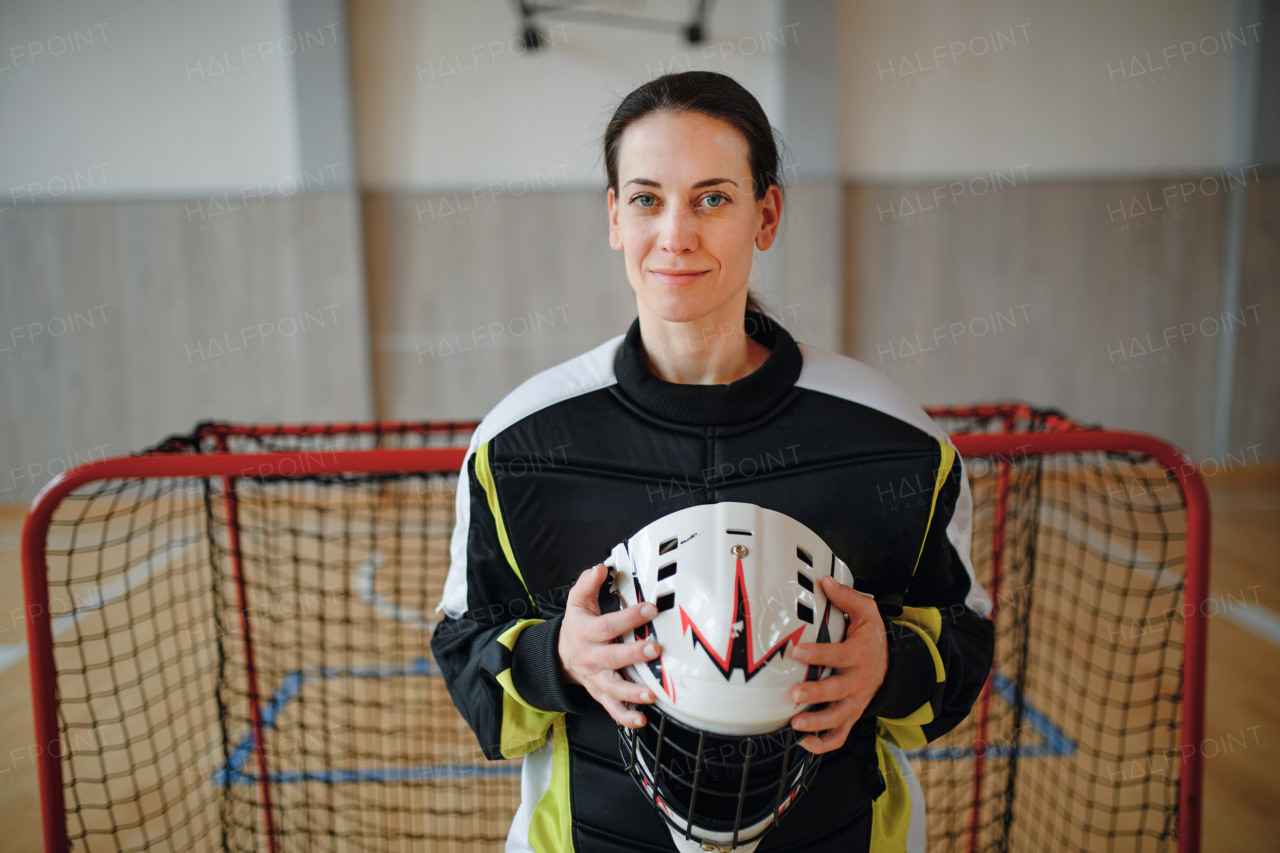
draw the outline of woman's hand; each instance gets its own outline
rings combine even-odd
[[[652,641],[614,644],[614,639],[648,622],[658,613],[652,603],[641,603],[617,612],[601,615],[598,602],[599,589],[609,575],[603,563],[583,573],[570,591],[559,635],[558,652],[563,669],[569,680],[584,687],[608,712],[616,722],[631,729],[645,726],[645,717],[641,712],[628,709],[623,703],[648,704],[656,701],[653,692],[646,687],[629,681],[616,671],[621,668],[657,658],[662,649]]]
[[[798,704],[829,703],[821,711],[804,711],[791,719],[792,728],[799,732],[815,732],[801,739],[800,745],[814,754],[829,752],[843,745],[854,723],[858,720],[885,679],[888,663],[888,650],[884,624],[873,597],[837,583],[828,575],[821,578],[823,592],[832,603],[848,615],[850,622],[845,639],[839,643],[804,643],[795,645],[790,653],[794,659],[806,664],[833,667],[833,673],[815,682],[803,682],[792,689],[792,699]]]

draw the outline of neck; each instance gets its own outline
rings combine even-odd
[[[746,300],[745,291],[740,298],[731,299],[714,311],[695,320],[678,322],[664,320],[638,300],[640,330],[644,356],[650,370],[657,378],[670,383],[693,385],[727,385],[752,373],[768,359],[770,350],[746,334],[743,321]]]

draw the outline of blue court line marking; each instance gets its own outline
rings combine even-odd
[[[503,764],[460,765],[441,764],[435,765],[354,769],[329,769],[298,771],[268,771],[271,783],[322,782],[333,784],[369,782],[394,782],[474,779],[519,776],[520,767]],[[261,722],[264,730],[273,729],[288,705],[298,697],[304,683],[323,679],[360,678],[440,677],[441,673],[435,662],[420,658],[407,664],[343,668],[325,667],[290,671],[281,680],[270,700],[261,708]],[[226,766],[217,766],[212,775],[212,781],[219,786],[257,784],[260,777],[247,769],[254,749],[251,729],[243,735],[232,752]]]
[[[518,765],[500,764],[458,765],[440,764],[419,766],[295,771],[269,771],[270,782],[277,784],[304,782],[344,783],[461,780],[518,776],[521,770]],[[433,661],[421,658],[407,664],[342,668],[325,667],[290,671],[284,676],[261,712],[263,729],[272,729],[288,705],[298,697],[304,683],[321,679],[358,678],[441,677],[441,672]],[[1024,721],[1040,739],[1039,743],[989,744],[985,751],[986,757],[994,759],[1008,758],[1015,753],[1020,757],[1057,757],[1074,755],[1077,745],[1064,731],[1030,703],[1025,703],[1023,713]],[[219,786],[256,784],[259,777],[246,769],[253,751],[252,734],[251,730],[242,736],[225,767],[216,767],[211,780]],[[924,760],[959,760],[973,758],[972,746],[955,745],[939,747],[929,746],[905,752],[908,757]],[[994,694],[1011,707],[1015,704],[1017,695],[1014,683],[996,671],[992,683]]]
[[[1040,739],[1039,743],[1020,743],[1015,746],[1007,743],[987,744],[984,755],[988,758],[997,759],[1008,758],[1015,754],[1019,757],[1059,757],[1075,755],[1077,744],[1067,734],[1046,715],[1027,701],[1023,709],[1023,720]],[[973,758],[973,746],[956,745],[937,747],[931,746],[905,751],[909,757],[927,761],[936,760],[959,760]],[[994,694],[1012,708],[1017,699],[1017,691],[1012,681],[997,671],[993,673],[992,686]]]

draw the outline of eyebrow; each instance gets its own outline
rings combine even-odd
[[[692,188],[697,189],[713,186],[724,183],[728,183],[738,187],[737,182],[727,178],[711,178],[695,183]],[[651,179],[643,178],[634,178],[627,181],[624,185],[625,186],[633,183],[656,188],[660,188],[662,184]]]

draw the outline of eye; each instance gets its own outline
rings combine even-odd
[[[704,197],[704,201],[707,207],[716,208],[723,206],[729,202],[728,197],[721,193],[711,193]]]
[[[656,204],[656,198],[651,194],[643,193],[633,196],[631,200],[633,204],[637,204],[643,208],[650,208]]]

